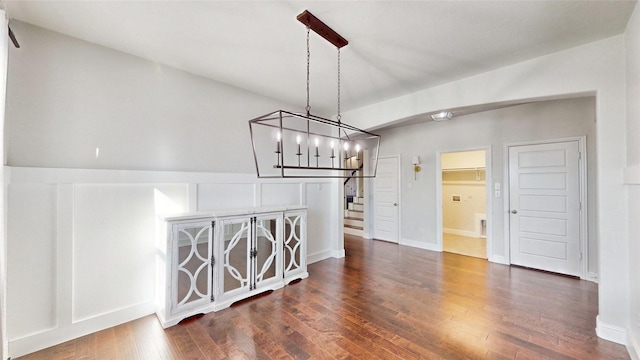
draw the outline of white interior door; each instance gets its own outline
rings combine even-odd
[[[580,234],[580,177],[579,167],[580,157],[578,140],[565,142],[509,147],[510,234],[510,252],[512,264],[576,276],[581,276],[582,260]]]
[[[374,238],[398,243],[399,231],[398,180],[398,159],[394,157],[389,158],[379,158],[378,164],[377,174],[374,181]]]

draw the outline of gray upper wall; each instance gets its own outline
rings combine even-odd
[[[275,100],[110,49],[16,21],[11,26],[19,37],[21,49],[10,47],[6,107],[5,150],[5,165],[13,166],[106,169],[194,171],[253,173],[255,169],[250,143],[248,120],[287,106]],[[101,150],[96,158],[96,147]]]

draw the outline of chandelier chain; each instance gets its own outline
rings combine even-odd
[[[307,27],[306,45],[307,47],[307,58],[306,89],[307,99],[306,108],[307,117],[308,115],[309,117],[311,108],[310,103],[310,44],[309,40],[310,38],[310,28],[308,25]]]
[[[341,123],[341,92],[340,94],[341,86],[341,81],[340,60],[340,48],[337,48],[337,80],[337,119],[338,123]]]

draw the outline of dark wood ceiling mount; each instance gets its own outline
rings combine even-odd
[[[348,41],[324,23],[312,14],[307,10],[306,10],[297,16],[298,21],[299,21],[338,48],[342,48],[348,44]]]

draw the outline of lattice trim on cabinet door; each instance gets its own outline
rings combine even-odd
[[[188,237],[191,246],[189,255],[187,256],[185,260],[178,264],[177,269],[178,271],[184,273],[189,278],[190,286],[189,290],[183,298],[178,301],[178,306],[183,305],[189,301],[193,294],[195,292],[198,297],[202,299],[207,297],[207,294],[203,294],[197,287],[197,280],[201,272],[209,266],[208,257],[208,253],[206,257],[202,257],[199,253],[197,247],[198,242],[197,241],[204,232],[208,233],[209,227],[202,227],[194,237],[184,229],[179,229],[178,234],[182,233]],[[193,274],[185,267],[195,255],[202,263],[198,267]]]
[[[224,255],[225,259],[224,263],[224,267],[233,278],[240,282],[241,288],[249,283],[249,274],[247,274],[247,279],[243,278],[239,270],[231,264],[230,254],[232,249],[239,243],[242,238],[243,233],[249,231],[249,223],[243,222],[240,224],[242,225],[240,230],[234,234],[228,245],[224,250]]]
[[[284,248],[289,254],[289,261],[284,270],[287,271],[298,268],[301,266],[296,260],[295,254],[299,249],[301,245],[301,241],[300,236],[296,231],[297,228],[296,225],[300,225],[300,221],[302,217],[300,215],[294,217],[292,222],[292,217],[286,216],[284,220],[288,223],[291,230],[288,235],[284,242]],[[285,226],[286,229],[286,223]]]
[[[258,230],[262,230],[265,238],[271,243],[271,252],[269,256],[265,261],[260,271],[260,273],[256,274],[256,282],[261,282],[265,274],[274,261],[276,257],[277,251],[277,242],[275,238],[271,232],[264,226],[264,220],[259,220],[256,224],[256,240],[259,232]],[[257,245],[256,247],[256,256],[257,254]],[[271,221],[271,219],[265,221]]]

